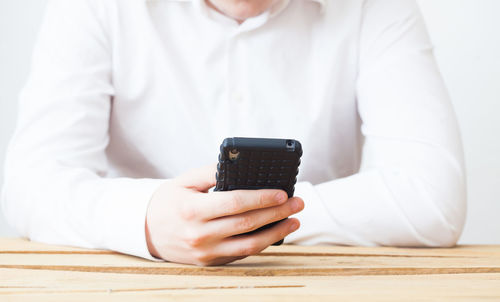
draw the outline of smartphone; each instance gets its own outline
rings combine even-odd
[[[233,138],[227,138],[221,143],[216,176],[216,186],[214,191],[249,190],[264,189],[280,189],[286,192],[289,198],[293,196],[295,184],[297,180],[298,168],[300,164],[300,159],[302,155],[302,147],[299,141],[290,139],[246,138],[238,137]],[[279,222],[277,221],[260,228],[254,232],[270,227]],[[283,243],[282,239],[272,245],[279,245]]]

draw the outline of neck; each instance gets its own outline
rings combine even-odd
[[[238,24],[242,24],[245,20],[245,19],[240,20],[233,17],[229,16],[214,5],[213,4],[210,0],[204,0],[209,8],[210,8],[218,12],[235,20]]]
[[[208,7],[228,17],[233,19],[240,24],[244,22],[245,20],[256,16],[261,14],[272,7],[278,0],[211,0],[204,0]]]

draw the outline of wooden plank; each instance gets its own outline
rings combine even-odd
[[[352,256],[267,256],[255,255],[225,266],[209,267],[201,267],[171,263],[159,263],[125,255],[65,254],[0,254],[0,268],[37,269],[117,273],[191,275],[253,276],[334,275],[427,274],[462,273],[500,273],[500,257],[459,257],[402,257],[382,256],[374,257]]]
[[[367,257],[389,256],[410,257],[416,256],[423,257],[481,257],[485,256],[500,257],[500,245],[463,245],[452,248],[405,248],[383,247],[362,247],[340,246],[307,246],[283,245],[281,246],[271,246],[260,254],[263,256],[274,256],[277,254],[287,256],[313,255],[320,256],[352,256],[361,255]],[[13,238],[0,238],[0,253],[58,253],[62,254],[66,253],[85,254],[119,254],[111,251],[85,249],[72,247],[51,245],[34,242],[25,239]]]
[[[29,253],[37,254],[35,253],[58,254],[119,254],[111,251],[88,249],[84,249],[75,247],[52,245],[29,241],[29,240],[21,238],[0,238],[0,254],[9,254],[14,253],[18,254]]]
[[[200,267],[169,263],[159,263],[106,251],[100,251],[54,246],[13,239],[1,239],[0,260],[0,268],[37,269],[117,273],[189,275],[278,276],[309,275],[374,275],[468,273],[500,273],[500,250],[499,246],[461,247],[453,249],[410,249],[343,247],[317,247],[287,246],[271,247],[262,253],[225,266],[215,267]]]
[[[500,300],[500,246],[462,246],[451,249],[413,249],[346,247],[313,247],[289,246],[271,247],[262,253],[225,266],[215,267],[200,267],[168,263],[159,263],[106,251],[101,251],[46,245],[15,239],[0,239],[0,301],[88,301],[94,299],[100,301],[135,301],[139,300],[158,301],[199,301],[203,300],[238,301],[329,301],[337,299],[345,301],[397,301],[406,300],[421,301]]]
[[[500,299],[500,274],[489,274],[394,276],[344,276],[322,277],[248,277],[183,276],[126,274],[109,274],[78,272],[51,272],[40,270],[11,270],[1,269],[0,274],[0,300],[5,301],[87,301],[93,299],[100,301],[130,301],[134,300],[161,301],[172,299],[183,301],[217,300],[224,301],[330,301],[334,298],[346,301],[383,301],[420,300],[447,301]]]

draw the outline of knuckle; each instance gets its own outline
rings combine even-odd
[[[272,222],[277,221],[288,215],[284,215],[283,210],[279,208],[277,208],[272,210],[271,219]]]
[[[209,252],[203,250],[199,250],[194,253],[194,260],[197,265],[202,266],[208,266],[212,265],[215,259],[215,257]]]
[[[196,208],[190,205],[185,205],[181,207],[180,212],[180,216],[185,220],[193,220],[197,218],[197,212]]]
[[[267,203],[268,196],[267,195],[267,194],[259,194],[258,201],[257,199],[258,205],[259,208],[263,208],[266,207]],[[270,198],[272,198],[271,196]]]
[[[229,208],[232,214],[233,213],[238,212],[243,208],[244,204],[244,202],[243,197],[241,192],[237,192],[235,191],[232,195],[232,197]]]
[[[256,240],[249,240],[240,250],[239,254],[242,255],[247,256],[256,254],[260,252],[261,250],[260,246]]]
[[[255,221],[249,216],[246,216],[239,218],[236,223],[236,229],[240,231],[249,231],[253,230],[257,227]]]
[[[200,247],[201,246],[205,243],[207,239],[207,235],[197,232],[192,232],[185,237],[185,241],[189,247],[194,248]]]

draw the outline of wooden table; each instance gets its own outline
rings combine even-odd
[[[38,244],[19,239],[0,239],[0,301],[166,301],[170,300],[191,301],[341,301],[450,301],[477,300],[500,301],[500,246],[461,246],[451,249],[418,249],[339,247],[310,247],[290,246],[270,247],[262,253],[225,266],[213,267],[200,267],[167,263],[158,263],[107,251],[89,250]]]

